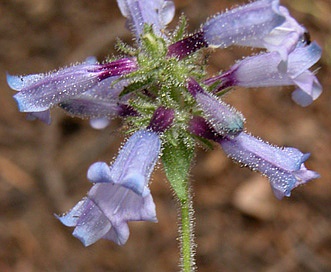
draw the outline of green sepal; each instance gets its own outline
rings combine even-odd
[[[154,58],[165,57],[167,52],[167,47],[165,42],[162,38],[158,36],[153,32],[153,28],[152,25],[145,24],[144,27],[144,31],[141,37],[142,47],[146,49],[146,50],[150,55],[150,57]]]
[[[178,197],[180,201],[186,201],[188,197],[187,195],[188,177],[191,165],[192,160],[194,156],[194,144],[191,138],[183,137],[179,136],[178,138],[174,139],[172,137],[171,141],[165,141],[163,148],[162,156],[162,160],[166,175],[173,189]]]
[[[224,89],[223,90],[217,93],[216,92],[216,96],[220,97],[231,91],[233,88],[232,87],[228,87]]]
[[[174,43],[184,38],[185,32],[186,34],[187,24],[187,20],[185,16],[183,15],[182,14],[179,20],[179,23],[172,36],[172,42]]]
[[[219,80],[212,84],[208,86],[207,85],[207,90],[212,93],[215,93],[216,96],[220,97],[224,95],[233,89],[231,88],[233,87],[227,87],[220,91],[216,93],[215,92],[219,86],[222,82],[223,81]]]
[[[131,84],[125,87],[124,88],[120,94],[119,97],[123,97],[123,96],[133,92],[137,92],[149,87],[150,85],[153,81],[153,79],[149,78],[147,78],[147,79],[143,81],[139,81],[131,83]]]
[[[201,142],[202,147],[208,150],[213,150],[214,148],[213,144],[210,141],[210,140],[204,138],[196,135],[192,135],[192,137],[198,141],[200,144]]]
[[[137,49],[127,44],[121,40],[122,39],[117,38],[115,46],[116,50],[126,55],[133,56],[135,56],[137,53]]]

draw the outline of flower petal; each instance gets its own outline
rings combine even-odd
[[[7,74],[7,82],[10,88],[14,90],[19,91],[25,88],[26,87],[31,85],[35,83],[45,77],[45,75],[43,74],[35,74],[23,76],[16,76]]]
[[[111,173],[110,168],[107,163],[103,162],[94,162],[89,168],[87,173],[87,177],[91,182],[96,183],[110,183],[108,182],[114,183],[114,182],[111,177]]]
[[[307,182],[312,179],[320,177],[317,173],[306,169],[304,163],[308,158],[310,154],[304,154],[297,149],[293,148],[281,148],[269,145],[261,140],[243,132],[234,137],[227,137],[218,140],[226,154],[234,160],[241,164],[261,173],[269,178],[271,186],[276,197],[280,199],[286,196],[290,196],[292,190],[299,185]]]
[[[85,245],[83,246],[88,246],[94,243],[105,235],[112,227],[110,222],[99,207],[89,199],[87,197],[86,201],[84,213],[81,215],[73,232],[73,236],[79,239]]]
[[[50,110],[45,110],[47,111],[36,112],[32,112],[27,114],[27,120],[34,120],[38,119],[43,122],[49,125],[51,124],[51,119]]]
[[[79,202],[77,203],[73,209],[63,216],[56,216],[63,224],[70,227],[75,226],[73,234],[76,238],[80,239],[84,246],[89,246],[102,237],[110,230],[111,226],[110,222],[107,218],[95,203],[88,198],[84,198]]]
[[[286,62],[289,54],[296,48],[298,43],[303,40],[304,33],[306,32],[306,29],[299,24],[293,17],[291,17],[288,11],[285,7],[281,6],[280,5],[279,9],[281,13],[286,19],[284,23],[277,27],[272,30],[264,39],[264,46],[268,51],[272,52],[274,51],[279,53],[281,57],[282,61]]]
[[[88,197],[94,201],[100,208],[103,212],[115,226],[118,222],[127,221],[150,221],[155,222],[156,220],[155,205],[149,191],[142,196],[130,189],[118,184],[104,183],[99,183],[94,185],[88,193]]]
[[[105,239],[110,240],[121,246],[123,245],[127,242],[130,233],[128,225],[126,222],[121,222],[121,224],[117,225],[115,225],[101,238]]]
[[[152,171],[158,158],[161,146],[161,142],[157,133],[145,130],[140,130],[133,134],[126,143],[119,153],[119,154],[115,161],[111,167],[111,176],[114,181],[121,184],[125,183],[127,178],[134,176],[138,177],[143,176],[144,178],[144,185],[147,185]]]
[[[117,0],[117,2],[121,11],[122,15],[128,19],[128,23],[132,29],[136,37],[138,40],[143,32],[144,24],[148,24],[153,26],[153,30],[159,35],[162,35],[162,32],[167,24],[171,21],[175,13],[175,9],[173,1],[167,0],[152,0],[154,1],[146,0]]]
[[[205,39],[209,46],[226,48],[231,45],[238,44],[252,40],[261,40],[276,27],[282,24],[286,20],[279,10],[279,1],[275,0],[263,0],[261,1],[255,1],[249,4],[241,6],[218,15],[210,19],[204,24],[203,29]]]
[[[76,204],[69,212],[64,215],[60,216],[56,215],[54,216],[61,221],[61,223],[65,225],[65,226],[72,227],[77,225],[79,218],[84,212],[86,207],[86,198],[84,198]]]

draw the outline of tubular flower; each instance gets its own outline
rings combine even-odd
[[[304,154],[296,148],[288,147],[280,148],[269,144],[242,131],[241,133],[233,137],[225,137],[218,140],[224,151],[229,157],[243,165],[248,167],[254,171],[258,171],[269,178],[272,189],[275,195],[278,199],[282,199],[284,196],[289,197],[294,188],[311,180],[319,177],[319,174],[306,168],[304,162],[309,158],[309,154]]]
[[[275,196],[281,200],[284,196],[289,197],[294,188],[311,180],[319,177],[319,174],[306,168],[304,162],[309,158],[309,154],[304,154],[296,148],[288,147],[281,148],[267,143],[244,132],[241,132],[234,136],[227,135],[226,137],[219,135],[202,117],[195,117],[191,119],[190,126],[191,133],[204,138],[212,140],[220,144],[225,153],[232,159],[244,166],[259,172],[268,177],[270,184]]]
[[[99,88],[102,81],[108,78],[115,78],[133,71],[137,69],[136,61],[132,58],[124,58],[113,62],[102,64],[90,63],[88,62],[62,69],[50,74],[40,74],[24,76],[17,76],[7,75],[7,82],[12,89],[19,91],[14,97],[17,102],[20,111],[33,113],[47,111],[53,106],[70,99],[87,91],[93,88]]]
[[[209,47],[226,48],[232,45],[247,46],[259,48],[265,48],[270,52],[277,52],[280,54],[281,62],[278,67],[281,71],[286,71],[287,61],[288,56],[297,46],[298,42],[310,43],[308,31],[303,27],[291,16],[286,8],[279,5],[279,0],[262,0],[250,3],[217,15],[208,20],[202,27],[200,31],[188,37],[169,46],[169,50],[168,55],[173,56],[177,55],[180,59],[203,47]]]
[[[321,55],[321,48],[314,42],[308,46],[298,47],[289,55],[288,62],[288,67],[285,73],[279,71],[278,66],[281,61],[280,55],[276,52],[260,54],[260,55],[248,57],[238,62],[228,71],[218,76],[216,76],[205,81],[206,84],[212,84],[218,81],[222,82],[218,87],[218,91],[231,86],[257,87],[276,86],[283,86],[294,85],[298,88],[293,92],[292,97],[295,102],[302,106],[306,106],[310,104],[319,97],[322,91],[322,88],[315,75],[311,72],[308,69],[320,59]]]
[[[198,32],[169,46],[168,56],[177,56],[181,59],[204,47],[226,48],[232,45],[247,45],[257,47],[265,47],[264,38],[277,27],[283,24],[286,20],[280,9],[278,0],[261,0],[229,10],[229,11],[216,15],[207,21]]]
[[[120,245],[124,245],[129,236],[128,221],[148,221],[157,222],[155,207],[148,185],[149,179],[159,155],[161,143],[157,133],[145,130],[141,130],[132,135],[122,149],[114,163],[110,166],[103,162],[97,162],[91,165],[88,171],[87,177],[91,182],[95,183],[85,198],[80,201],[76,205],[70,212],[63,216],[58,217],[61,222],[67,226],[75,227],[73,235],[82,241],[85,246],[90,245],[102,238],[111,240]]]

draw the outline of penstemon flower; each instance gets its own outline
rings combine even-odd
[[[258,171],[269,178],[272,189],[277,198],[281,199],[285,196],[289,197],[294,188],[311,180],[319,177],[318,173],[306,169],[304,162],[309,158],[309,154],[304,154],[296,148],[287,147],[281,148],[271,145],[242,131],[235,136],[229,135],[223,136],[217,133],[212,127],[207,124],[206,120],[201,117],[196,116],[192,118],[190,125],[190,131],[195,134],[219,143],[226,154],[235,161],[255,171]]]
[[[24,76],[17,76],[7,75],[7,81],[10,87],[18,92],[14,97],[17,102],[20,112],[27,112],[35,114],[42,112],[46,112],[53,106],[72,99],[80,100],[81,96],[94,96],[96,104],[98,101],[98,97],[102,96],[104,84],[103,80],[109,79],[114,81],[121,75],[131,72],[137,68],[135,59],[129,58],[124,58],[109,63],[101,64],[94,63],[94,59],[90,59],[85,63],[61,69],[53,73],[47,74],[40,74]],[[110,96],[114,92],[119,92],[115,89],[113,90],[108,90],[103,96]],[[107,82],[108,87],[111,82]]]
[[[204,38],[210,46],[221,47],[227,47],[232,44],[248,46],[260,48],[265,48],[271,52],[278,52],[282,61],[287,61],[288,55],[293,51],[300,40],[303,41],[305,38],[306,29],[299,25],[290,15],[288,11],[285,7],[279,5],[279,0],[266,0],[262,1],[256,1],[247,5],[216,16],[210,20],[203,26]]]
[[[186,20],[183,16],[174,32],[165,29],[174,17],[175,8],[172,0],[117,0],[121,12],[127,19],[127,24],[132,32],[135,43],[133,47],[119,41],[117,45],[121,58],[108,60],[100,64],[90,57],[87,61],[51,73],[22,76],[6,75],[10,87],[18,92],[14,96],[20,111],[28,114],[28,119],[39,119],[50,124],[50,109],[57,105],[72,116],[90,119],[92,126],[99,128],[106,127],[113,118],[120,117],[130,129],[130,136],[113,163],[97,162],[90,166],[86,177],[94,184],[87,195],[66,214],[57,217],[66,226],[75,227],[73,234],[87,247],[102,238],[111,240],[120,245],[125,244],[129,236],[128,221],[157,221],[154,202],[148,186],[151,174],[159,158],[163,164],[166,175],[180,203],[181,215],[180,239],[183,271],[195,270],[191,196],[190,192],[189,173],[198,141],[218,143],[230,158],[268,177],[275,196],[280,199],[291,194],[294,188],[320,176],[315,172],[307,169],[304,164],[310,155],[290,147],[280,148],[269,144],[245,132],[243,114],[222,101],[222,95],[235,86],[253,87],[280,86],[297,86],[292,95],[293,100],[301,106],[307,106],[320,96],[322,88],[314,73],[308,70],[321,58],[321,49],[316,43],[309,40],[307,30],[297,22],[277,0],[258,0],[217,15],[209,19],[194,34],[186,35]],[[226,48],[233,45],[263,48],[260,54],[246,57],[236,63],[228,71],[208,78],[203,55],[207,48]]]
[[[278,86],[283,86],[294,85],[298,87],[292,94],[292,99],[301,106],[307,106],[319,97],[322,92],[322,88],[315,75],[311,71],[307,70],[321,58],[321,48],[314,42],[307,46],[303,46],[299,43],[297,48],[288,56],[288,66],[286,71],[284,72],[279,71],[278,66],[281,61],[281,57],[277,52],[267,53],[263,53],[259,55],[248,57],[238,62],[228,71],[220,75],[210,78],[205,81],[205,84],[213,84],[220,81],[217,92],[221,91],[225,88],[233,86],[255,87]]]
[[[157,222],[156,216],[155,207],[148,185],[149,178],[158,157],[160,150],[160,140],[157,133],[145,130],[141,130],[133,134],[124,146],[113,164],[109,166],[104,162],[97,162],[91,165],[88,171],[87,177],[91,182],[95,183],[86,197],[82,200],[68,213],[62,217],[58,217],[63,224],[67,226],[76,226],[73,235],[81,240],[86,247],[101,238],[112,240],[117,244],[122,245],[127,241],[129,234],[127,223],[129,221],[148,221]]]

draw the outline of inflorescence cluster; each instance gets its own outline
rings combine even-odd
[[[81,240],[86,247],[102,238],[111,240],[120,245],[125,244],[129,236],[128,221],[157,221],[155,206],[148,184],[151,174],[160,157],[168,179],[179,200],[185,200],[188,183],[188,175],[197,143],[217,142],[231,159],[268,177],[275,196],[279,199],[289,195],[295,187],[319,176],[316,172],[307,170],[304,163],[310,155],[290,147],[281,148],[269,144],[245,132],[243,115],[235,109],[222,101],[222,95],[237,86],[252,87],[281,86],[296,86],[291,98],[299,105],[306,106],[313,102],[323,91],[314,73],[309,70],[321,57],[321,49],[316,42],[311,42],[307,30],[291,17],[287,9],[279,4],[279,0],[259,0],[221,13],[207,20],[198,31],[191,35],[186,35],[186,18],[182,16],[176,29],[171,33],[165,26],[174,18],[175,8],[172,0],[117,0],[121,12],[126,18],[135,39],[134,47],[119,41],[117,47],[121,57],[101,63],[91,56],[84,62],[49,73],[20,76],[6,75],[9,86],[17,92],[14,96],[20,111],[28,114],[28,119],[39,119],[50,125],[50,109],[57,105],[72,116],[90,119],[93,126],[106,126],[114,117],[121,117],[130,130],[130,136],[120,151],[115,161],[110,165],[104,162],[97,162],[88,167],[87,178],[93,185],[87,195],[66,214],[57,218],[66,226],[75,227],[73,235]],[[262,48],[259,54],[246,57],[238,61],[227,71],[208,78],[205,68],[204,48],[227,48],[235,45]]]

